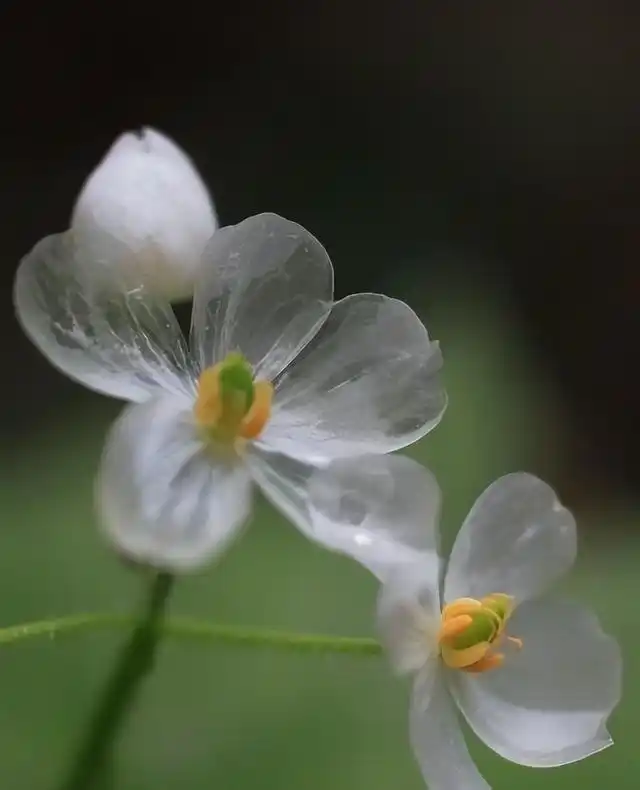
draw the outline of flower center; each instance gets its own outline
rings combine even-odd
[[[500,666],[504,662],[505,654],[495,650],[504,638],[519,648],[522,648],[522,640],[504,635],[505,626],[513,610],[513,597],[502,593],[494,593],[479,600],[468,598],[460,598],[445,606],[442,611],[441,627],[437,636],[442,659],[449,667],[475,673],[483,672]]]
[[[239,439],[249,440],[254,439],[262,432],[270,416],[273,393],[273,385],[267,381],[254,381],[251,366],[240,353],[230,353],[223,361],[204,370],[199,378],[194,413],[195,418],[200,427],[204,429],[210,437],[221,443],[232,444]]]

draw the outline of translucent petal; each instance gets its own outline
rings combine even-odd
[[[131,288],[142,282],[150,293],[168,299],[178,299],[192,296],[203,252],[217,226],[214,208],[206,188],[190,159],[172,140],[153,129],[145,128],[137,133],[129,132],[119,137],[84,184],[73,211],[72,227],[78,235],[90,238],[99,235],[119,239],[120,246],[107,246],[101,265]]]
[[[317,331],[328,313],[333,291],[333,272],[330,260],[323,246],[304,228],[275,214],[260,214],[216,233],[208,246],[204,260],[205,269],[196,290],[192,323],[192,347],[197,351],[202,368],[222,359],[230,351],[240,351],[254,367],[256,378],[271,380],[296,356]]]
[[[357,294],[335,303],[329,317],[302,355],[288,368],[277,382],[273,416],[262,438],[278,451],[308,460],[388,452],[412,443],[428,432],[439,422],[446,404],[446,396],[438,375],[442,362],[438,344],[430,341],[426,329],[415,313],[403,302],[376,294]]]
[[[423,686],[422,682],[417,682],[413,692],[410,715],[410,737],[413,750],[429,790],[490,790],[490,787],[480,774],[469,754],[458,719],[455,705],[443,680],[444,669],[440,667],[438,676]]]
[[[309,508],[309,480],[316,469],[312,466],[275,452],[271,452],[259,443],[248,446],[246,460],[254,480],[260,487],[266,498],[288,519],[309,538],[317,540],[313,530]]]
[[[99,505],[105,532],[117,549],[128,558],[170,571],[185,571],[199,567],[223,551],[249,516],[251,507],[251,481],[248,469],[235,458],[225,458],[214,454],[210,446],[203,444],[193,423],[189,399],[164,398],[129,407],[114,426],[105,449],[98,485]]]
[[[440,503],[440,491],[434,476],[418,463],[403,456],[378,456],[334,460],[325,468],[314,474],[310,482],[310,509],[314,533],[317,539],[327,547],[351,556],[370,570],[383,581],[389,572],[405,564],[420,563],[422,567],[433,566],[438,572],[438,519]]]
[[[116,291],[112,280],[108,289],[96,274],[96,260],[71,232],[43,238],[21,262],[16,277],[14,296],[17,314],[27,335],[48,359],[66,375],[101,393],[133,401],[143,401],[158,390],[183,391],[192,386],[188,371],[187,350],[182,334],[169,304],[148,299],[143,288]]]
[[[612,744],[605,722],[621,697],[621,655],[616,641],[603,633],[595,616],[577,605],[565,602],[541,600],[524,604],[518,608],[509,624],[509,632],[523,639],[523,649],[510,654],[501,668],[473,676],[457,672],[452,687],[461,709],[470,725],[482,740],[504,758],[520,764],[536,767],[550,767],[577,761]]]
[[[547,484],[530,474],[514,473],[499,479],[486,489],[473,506],[456,539],[445,576],[445,602],[464,596],[480,598],[493,592],[504,592],[522,601],[539,595],[571,567],[575,559],[577,542],[575,521],[570,512],[560,504],[555,493]]]
[[[387,575],[387,580],[381,587],[377,607],[377,624],[380,637],[394,669],[399,674],[428,672],[434,659],[438,663],[437,636],[441,621],[438,582],[438,568],[430,557],[426,562],[401,565]]]

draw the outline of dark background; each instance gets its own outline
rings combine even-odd
[[[13,274],[20,256],[42,235],[65,228],[77,189],[115,137],[123,130],[150,123],[172,135],[194,158],[213,191],[222,225],[263,210],[277,211],[311,228],[335,256],[340,292],[390,288],[389,276],[401,267],[423,278],[425,291],[441,274],[502,288],[533,349],[561,389],[573,438],[575,462],[607,488],[634,490],[639,478],[640,388],[635,372],[638,344],[640,128],[640,9],[636,4],[593,0],[493,2],[399,2],[375,6],[358,0],[336,3],[243,2],[202,6],[187,2],[165,8],[149,2],[9,4],[1,17],[2,131],[0,206],[4,218],[2,288],[8,305]],[[49,408],[60,408],[81,394],[47,367],[23,337],[8,308],[1,313],[5,370],[20,370],[20,383],[5,389],[2,430],[25,430]]]
[[[140,592],[137,578],[106,550],[93,526],[92,483],[105,432],[121,406],[85,390],[56,372],[23,335],[14,317],[10,292],[17,263],[42,236],[65,229],[81,184],[120,132],[147,124],[168,133],[192,156],[214,196],[221,225],[273,210],[304,225],[324,243],[334,260],[338,294],[376,289],[409,300],[442,343],[450,405],[442,425],[416,451],[435,470],[445,493],[445,526],[450,537],[482,488],[499,475],[525,467],[549,480],[580,519],[583,552],[573,589],[598,609],[606,627],[622,640],[627,660],[626,702],[613,727],[619,746],[583,764],[548,774],[505,765],[482,750],[473,750],[490,780],[527,790],[595,790],[607,783],[634,790],[640,773],[635,736],[639,723],[637,605],[640,379],[636,374],[639,342],[640,4],[610,0],[552,0],[341,2],[154,3],[5,3],[0,12],[0,201],[2,244],[0,331],[3,371],[0,405],[0,623],[8,624],[79,611],[130,610]],[[383,664],[363,665],[354,659],[259,655],[171,643],[164,651],[117,754],[117,790],[236,788],[256,790],[423,787],[405,740],[406,700]],[[173,606],[181,613],[229,622],[348,634],[371,633],[375,585],[362,570],[307,544],[263,505],[247,534],[214,569],[180,583]],[[116,654],[122,634],[85,634],[74,639],[6,646],[0,653],[0,753],[4,790],[48,790],[67,762]]]

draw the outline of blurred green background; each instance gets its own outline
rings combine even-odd
[[[381,657],[309,656],[168,640],[163,644],[155,673],[143,690],[116,752],[117,790],[233,788],[258,790],[290,787],[348,789],[420,788],[422,783],[407,741],[407,685],[393,678]],[[122,566],[101,541],[92,515],[92,481],[104,433],[119,407],[89,395],[85,410],[49,425],[18,452],[2,458],[0,557],[0,622],[7,624],[75,612],[132,610],[142,595],[142,578]],[[528,357],[522,339],[495,295],[465,295],[458,286],[429,295],[433,308],[425,318],[444,348],[450,405],[444,422],[414,450],[436,472],[444,492],[444,520],[448,544],[476,496],[499,474],[526,468],[553,481],[553,469],[563,466],[562,420],[551,385]],[[348,560],[313,547],[262,502],[247,532],[214,567],[179,582],[171,611],[221,622],[348,635],[371,635],[376,586],[372,577]],[[47,790],[66,766],[125,635],[115,632],[89,632],[10,645],[0,648],[0,757],[3,790]],[[611,513],[587,512],[576,507],[582,531],[579,564],[564,592],[592,604],[626,650],[625,697],[611,724],[618,745],[576,766],[538,771],[509,765],[472,741],[472,751],[493,787],[595,789],[612,782],[620,790],[637,788],[640,764],[635,738],[640,690],[636,630],[637,541],[623,540]]]

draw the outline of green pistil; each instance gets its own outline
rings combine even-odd
[[[473,621],[462,633],[454,637],[449,641],[449,645],[456,650],[463,650],[484,642],[491,642],[498,632],[500,625],[500,620],[494,611],[483,608],[470,615]]]
[[[216,440],[222,443],[232,442],[237,437],[240,424],[252,406],[254,399],[254,388],[252,370],[251,366],[241,354],[233,352],[226,357],[221,366],[218,376],[221,413],[215,426],[210,429],[210,435]]]
[[[493,611],[502,623],[506,620],[510,613],[512,608],[512,598],[509,596],[501,594],[494,594],[483,599],[483,607],[492,611]]]
[[[234,352],[229,354],[223,362],[219,375],[220,394],[223,402],[223,415],[227,410],[227,403],[231,406],[232,411],[237,411],[238,405],[242,403],[243,412],[242,417],[246,414],[252,406],[254,398],[254,389],[252,368],[242,355]]]

